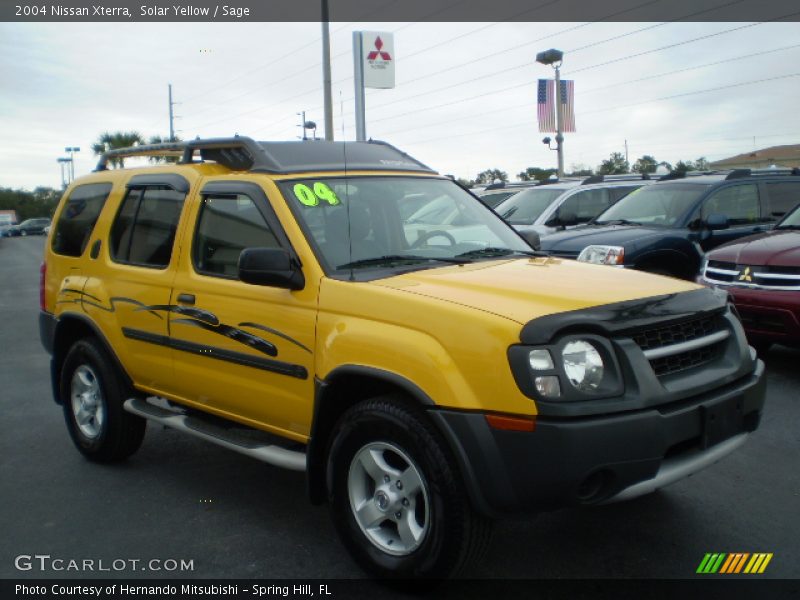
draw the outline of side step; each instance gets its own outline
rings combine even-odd
[[[245,435],[244,431],[254,434],[264,434],[260,437],[266,437],[270,435],[250,428],[234,427],[224,427],[218,423],[223,420],[211,416],[207,418],[195,416],[161,407],[139,398],[132,398],[125,401],[124,409],[131,413],[203,439],[277,467],[298,471],[306,471],[306,452],[290,450],[277,445],[255,439],[250,435]]]

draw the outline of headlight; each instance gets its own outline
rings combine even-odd
[[[576,340],[567,343],[562,350],[563,367],[569,381],[578,390],[588,392],[596,390],[600,385],[603,379],[604,369],[604,364],[601,356],[597,349],[589,342],[582,340]]]
[[[583,249],[579,255],[577,261],[586,262],[595,264],[616,265],[624,265],[624,248],[620,246],[596,245],[590,245]]]

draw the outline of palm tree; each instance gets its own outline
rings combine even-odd
[[[92,149],[97,156],[102,155],[105,151],[130,147],[136,145],[145,143],[144,139],[138,132],[132,131],[130,132],[105,132],[100,135],[96,143],[92,145]],[[108,162],[115,167],[124,167],[124,158],[120,157],[111,157]]]
[[[174,163],[178,161],[180,157],[176,156],[165,156],[155,155],[148,158],[151,163]],[[169,138],[163,138],[159,135],[153,135],[148,139],[148,144],[155,144],[170,143]],[[182,142],[180,137],[174,136],[172,143]]]

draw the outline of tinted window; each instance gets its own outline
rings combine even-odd
[[[60,215],[52,240],[52,250],[58,254],[76,257],[82,255],[91,235],[99,215],[111,190],[112,185],[108,183],[99,183],[79,186],[72,191]]]
[[[554,200],[564,193],[565,189],[556,189],[538,188],[519,192],[497,206],[495,211],[506,221],[513,224],[533,224],[536,220]]]
[[[144,190],[131,189],[126,196],[111,230],[111,254],[114,261],[144,266],[162,268],[166,267],[170,261],[176,230],[185,194],[166,188],[145,188]]]
[[[612,204],[616,202],[633,191],[642,186],[638,185],[637,186],[627,187],[616,187],[608,188],[608,192],[610,195]]]
[[[584,223],[589,221],[605,210],[610,204],[608,193],[606,189],[592,189],[578,192],[566,199],[559,209],[559,215],[564,215],[568,213],[575,214],[579,223]]]
[[[193,248],[193,260],[197,272],[233,278],[238,276],[238,260],[243,249],[253,247],[280,247],[275,236],[254,203],[248,196],[240,195],[205,196],[200,213]]]
[[[701,184],[669,183],[657,184],[642,187],[631,192],[599,216],[596,222],[601,224],[616,221],[624,221],[652,226],[675,227],[680,219],[701,197],[709,186]]]
[[[774,220],[780,218],[800,203],[800,183],[794,182],[782,182],[778,183],[766,183],[768,193],[770,206],[769,211],[768,220]]]
[[[712,194],[705,202],[701,211],[701,218],[705,218],[712,214],[721,214],[727,216],[729,223],[733,225],[740,224],[740,225],[758,222],[760,217],[758,189],[756,184],[746,184],[726,187]]]

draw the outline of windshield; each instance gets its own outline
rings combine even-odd
[[[657,184],[643,187],[630,193],[596,218],[595,224],[610,224],[616,222],[622,224],[637,224],[664,227],[675,227],[678,221],[709,187],[705,184]]]
[[[796,229],[800,228],[800,204],[795,209],[785,216],[781,221],[776,227],[776,229]]]
[[[531,225],[542,214],[553,201],[564,193],[564,189],[551,189],[537,188],[519,192],[498,205],[495,210],[503,219],[512,224]]]
[[[376,268],[428,268],[434,266],[507,256],[516,253],[531,253],[531,248],[499,218],[479,201],[450,180],[414,177],[351,177],[346,178],[317,178],[280,183],[281,190],[327,267],[333,271]]]

